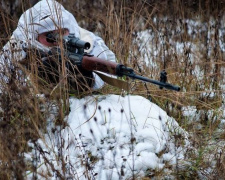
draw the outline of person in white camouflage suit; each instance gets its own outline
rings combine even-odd
[[[116,61],[115,55],[106,45],[103,39],[91,32],[84,29],[79,26],[74,16],[69,12],[59,3],[54,0],[41,0],[31,8],[25,11],[21,16],[19,20],[18,25],[9,41],[3,48],[0,58],[1,76],[4,81],[9,81],[9,77],[12,69],[14,68],[13,62],[17,62],[21,61],[27,57],[27,53],[24,49],[28,47],[34,47],[43,51],[48,52],[52,48],[59,45],[53,41],[53,43],[46,41],[46,35],[50,32],[59,32],[63,35],[67,35],[72,32],[76,37],[91,44],[91,46],[86,52],[97,57],[107,60],[112,61]],[[93,72],[91,72],[94,82],[91,88],[95,90],[100,88],[105,84],[98,75]]]

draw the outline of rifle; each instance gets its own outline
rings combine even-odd
[[[165,88],[171,90],[180,91],[180,87],[179,86],[170,84],[166,82],[167,80],[167,73],[163,70],[160,74],[160,81],[154,80],[135,74],[134,70],[122,64],[110,61],[95,57],[84,52],[84,50],[88,50],[90,47],[90,43],[83,41],[78,38],[73,35],[75,34],[69,34],[68,36],[64,36],[63,39],[63,43],[65,51],[65,53],[64,53],[69,60],[70,62],[69,64],[75,65],[79,68],[80,67],[85,70],[90,71],[98,71],[113,75],[115,75],[119,77],[125,76],[129,77],[133,79],[138,79],[145,82],[149,82],[153,84],[158,85],[161,89]],[[50,42],[54,42],[58,41],[59,37],[57,34],[49,33],[47,36],[47,41]]]

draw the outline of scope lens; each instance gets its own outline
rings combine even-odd
[[[46,41],[50,43],[52,43],[56,42],[56,40],[55,35],[51,32],[50,32],[46,34]]]
[[[89,42],[86,42],[84,46],[84,49],[88,50],[90,47],[91,46]]]

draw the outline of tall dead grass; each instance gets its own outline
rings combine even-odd
[[[116,55],[118,62],[125,64],[135,69],[136,73],[154,79],[159,79],[159,72],[164,69],[168,72],[169,83],[181,85],[181,92],[175,92],[164,90],[159,90],[156,86],[138,81],[134,82],[130,93],[142,95],[150,99],[164,109],[180,123],[192,136],[191,141],[198,153],[190,151],[186,160],[190,162],[190,168],[183,170],[179,170],[175,173],[177,178],[189,179],[200,173],[200,177],[206,177],[210,179],[224,177],[224,161],[223,144],[216,145],[224,141],[224,132],[218,134],[221,119],[223,119],[224,95],[224,29],[223,25],[225,5],[223,1],[193,1],[189,0],[179,1],[145,1],[131,0],[113,1],[68,1],[62,2],[66,8],[74,14],[80,25],[100,35],[105,41],[108,46]],[[1,161],[0,168],[0,177],[7,179],[14,177],[20,179],[24,177],[25,169],[38,167],[29,167],[24,160],[24,153],[30,150],[27,141],[34,141],[39,137],[39,130],[45,131],[45,121],[48,115],[48,111],[42,112],[40,104],[44,105],[51,104],[52,101],[41,100],[35,96],[39,93],[50,94],[42,89],[32,87],[28,84],[24,87],[24,83],[16,78],[11,84],[3,86],[3,92],[1,99],[2,113],[0,131],[0,157]],[[5,30],[1,34],[1,48],[5,43],[16,25],[15,15],[8,5],[8,10],[1,8],[1,26]],[[65,102],[55,101],[59,111],[55,123],[63,124],[63,119],[68,112],[67,101],[69,93],[62,88],[50,98],[61,99]],[[183,115],[185,107],[194,108],[195,112],[192,117]],[[25,3],[20,3],[17,14],[21,14],[21,11],[33,4]],[[101,93],[111,93],[116,92],[114,88],[108,86],[101,90]],[[145,36],[139,32],[145,32],[150,36]],[[213,142],[215,146],[210,146],[209,142]],[[212,157],[206,160],[204,156]],[[210,162],[215,162],[214,167]],[[211,171],[206,170],[211,167]]]

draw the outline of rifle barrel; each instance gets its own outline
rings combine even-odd
[[[167,83],[165,83],[155,80],[149,79],[149,78],[134,74],[134,73],[130,74],[125,74],[125,75],[130,77],[134,79],[138,79],[143,81],[153,83],[151,84],[160,85],[158,86],[163,87],[167,89],[178,91],[180,91],[180,87],[178,86]]]
[[[119,76],[123,76],[124,75],[134,79],[138,79],[146,82],[150,82],[151,83],[167,89],[178,91],[180,91],[180,87],[178,86],[167,83],[162,82],[155,80],[150,79],[146,77],[141,76],[134,73],[133,69],[125,67],[124,65],[114,62],[108,61],[95,57],[83,56],[82,63],[82,68],[86,70],[91,71],[95,70],[110,74]]]

